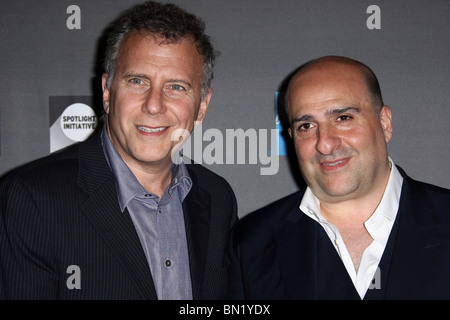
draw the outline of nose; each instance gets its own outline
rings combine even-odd
[[[146,96],[142,106],[142,111],[150,115],[156,115],[164,113],[166,110],[165,103],[163,97],[162,90],[158,90],[157,88],[151,88]]]
[[[339,137],[333,129],[326,126],[319,126],[318,130],[317,131],[317,135],[316,150],[320,153],[324,155],[328,155],[334,153],[332,152],[338,148],[341,142],[341,140]]]

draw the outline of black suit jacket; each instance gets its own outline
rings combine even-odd
[[[21,168],[6,176],[0,183],[0,242],[0,298],[7,299],[157,299],[156,293],[148,263],[128,211],[121,212],[118,203],[115,179],[104,157],[99,134],[92,139],[58,153],[36,161]],[[229,233],[237,217],[235,196],[229,184],[222,178],[199,165],[189,164],[188,169],[193,182],[192,188],[183,203],[193,294],[193,299],[223,299],[226,293]],[[75,274],[69,266],[78,266],[81,277],[81,289],[71,289]]]
[[[243,218],[235,227],[231,249],[231,258],[229,299],[360,299],[342,262],[325,231],[318,223],[304,214],[299,208],[304,189]],[[363,299],[450,299],[450,191],[411,179],[399,168],[404,178],[398,214],[379,265],[380,277],[375,288],[369,289]]]

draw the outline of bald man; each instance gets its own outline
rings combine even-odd
[[[393,129],[390,107],[384,105],[378,80],[372,70],[362,63],[346,57],[328,56],[313,60],[301,66],[290,80],[286,96],[286,111],[289,122],[289,133],[294,143],[300,170],[307,185],[306,189],[297,192],[244,217],[235,227],[231,249],[232,268],[230,276],[229,299],[450,299],[450,227],[450,191],[411,179],[388,155],[387,144],[392,137]]]

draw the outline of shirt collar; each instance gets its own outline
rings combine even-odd
[[[173,164],[171,169],[172,171],[172,179],[168,189],[170,195],[174,190],[179,189],[180,201],[183,201],[189,192],[192,186],[192,181],[186,166],[184,162],[179,163],[181,164]]]
[[[375,240],[378,237],[377,232],[386,220],[391,222],[394,221],[398,210],[403,179],[403,178],[391,158],[389,158],[391,169],[389,179],[381,201],[377,208],[370,218],[364,223],[368,231]],[[320,212],[320,201],[313,193],[309,187],[307,187],[300,204],[300,210],[313,219],[320,223],[327,222]]]
[[[115,177],[119,205],[122,212],[124,211],[130,201],[137,196],[144,196],[149,193],[145,189],[139,182],[135,176],[120,156],[109,137],[106,130],[106,123],[101,131],[101,139],[104,153],[108,164]],[[168,188],[165,192],[170,194],[175,190],[179,190],[179,195],[180,201],[183,201],[186,196],[189,192],[192,186],[192,182],[185,164],[182,162],[179,164],[173,164],[171,170],[172,174],[172,178]]]
[[[365,226],[368,231],[371,235],[374,240],[379,240],[376,238],[387,236],[379,233],[384,232],[381,228],[386,220],[391,223],[395,220],[398,210],[403,180],[403,178],[391,158],[389,158],[391,169],[390,177],[381,201],[377,208],[370,218],[365,222]]]

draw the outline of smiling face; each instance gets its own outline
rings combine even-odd
[[[363,77],[359,69],[355,65],[328,61],[322,61],[297,74],[291,81],[287,97],[287,108],[290,124],[289,132],[293,138],[300,168],[308,185],[320,201],[334,203],[354,199],[360,199],[371,194],[375,188],[384,188],[389,176],[389,165],[387,153],[387,143],[392,135],[391,113],[387,106],[383,106],[378,116],[375,110]]]
[[[190,133],[193,129],[195,121],[203,121],[212,93],[212,88],[205,98],[201,101],[201,90],[203,66],[203,60],[191,38],[184,38],[173,44],[163,44],[151,35],[141,34],[137,31],[133,31],[124,40],[120,48],[116,69],[110,89],[107,85],[107,74],[102,75],[104,108],[107,115],[108,133],[111,140],[120,155],[130,168],[137,167],[144,169],[150,166],[157,166],[170,167],[172,163],[171,155],[172,151],[179,141],[171,137],[176,130],[186,130]]]

